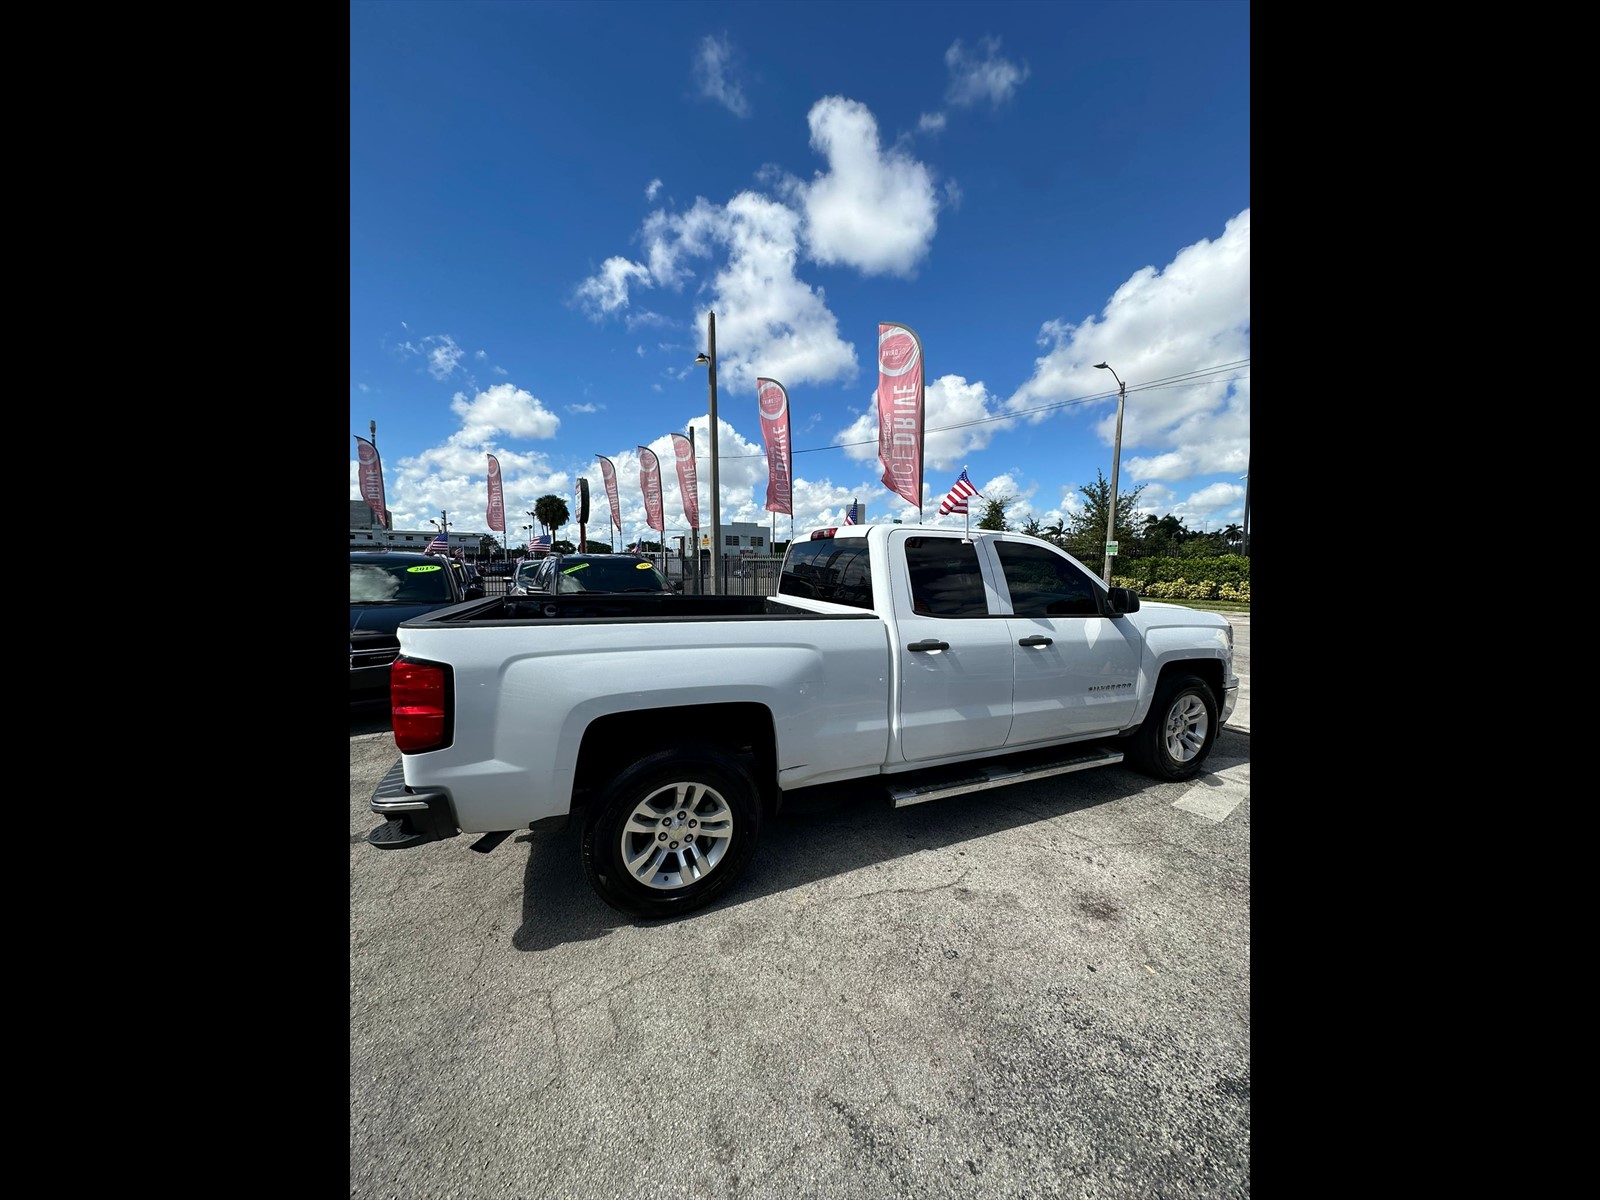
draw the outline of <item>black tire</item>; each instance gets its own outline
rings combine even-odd
[[[1154,702],[1144,722],[1126,743],[1128,756],[1137,770],[1159,779],[1182,780],[1197,774],[1214,744],[1218,727],[1218,704],[1210,688],[1200,677],[1187,673],[1164,676],[1158,686]]]
[[[707,905],[731,885],[747,866],[759,837],[762,809],[757,784],[748,769],[729,753],[708,745],[691,745],[652,752],[623,769],[594,799],[585,822],[581,850],[584,872],[598,896],[616,910],[635,917],[658,918],[690,912]]]

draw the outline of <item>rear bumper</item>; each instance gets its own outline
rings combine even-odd
[[[373,695],[387,698],[390,690],[391,667],[387,664],[379,666],[367,667],[352,667],[350,671],[350,691],[353,696]]]
[[[377,848],[385,850],[406,849],[457,836],[460,831],[448,796],[445,792],[409,789],[405,784],[402,761],[397,761],[378,783],[370,800],[371,811],[385,818],[385,822],[368,833],[367,842]]]

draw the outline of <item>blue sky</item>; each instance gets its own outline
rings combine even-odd
[[[1010,524],[1065,519],[1083,506],[1079,486],[1111,475],[1117,391],[1106,360],[1127,385],[1118,491],[1144,486],[1138,510],[1211,531],[1242,522],[1249,457],[1249,4],[1237,0],[1098,3],[498,3],[356,0],[350,7],[350,498],[359,499],[354,439],[373,423],[395,527],[416,530],[446,511],[453,531],[487,530],[487,453],[499,459],[512,542],[540,495],[575,497],[579,476],[590,480],[592,536],[604,540],[609,516],[597,455],[616,463],[625,539],[645,531],[637,446],[660,455],[668,538],[686,530],[669,435],[695,427],[702,526],[711,520],[707,369],[693,364],[716,312],[721,519],[773,525],[754,379],[776,377],[790,393],[796,532],[838,523],[853,497],[874,521],[917,520],[917,511],[883,486],[877,454],[877,323],[903,322],[921,337],[927,373],[923,522],[961,525],[936,508],[964,466],[983,496],[1011,497]]]

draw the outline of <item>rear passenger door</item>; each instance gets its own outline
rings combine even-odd
[[[894,531],[889,539],[891,557],[903,557],[904,568],[892,581],[898,667],[897,732],[902,758],[911,763],[1005,747],[1010,727],[1014,670],[1012,637],[993,580],[986,580],[977,545],[956,530],[946,535]]]

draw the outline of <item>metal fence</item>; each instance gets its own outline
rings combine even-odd
[[[779,557],[733,556],[721,558],[721,587],[715,590],[723,595],[772,595],[776,593],[783,559]],[[683,594],[709,593],[713,590],[709,576],[710,566],[709,556],[701,557],[700,578],[696,579],[695,564],[692,559],[679,559],[668,556],[665,575],[675,585],[681,580]]]

